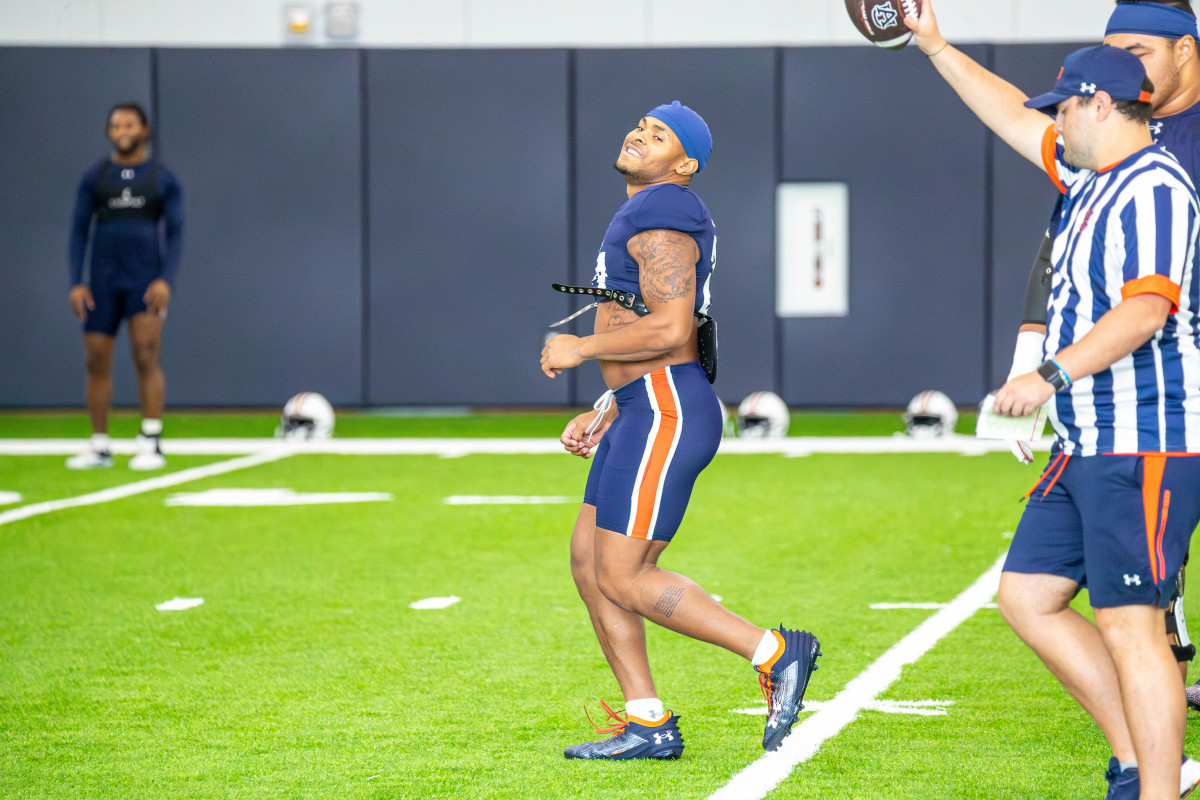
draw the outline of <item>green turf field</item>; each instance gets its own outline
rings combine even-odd
[[[343,437],[539,437],[557,428],[560,433],[564,424],[583,409],[515,413],[479,412],[451,416],[403,415],[384,415],[361,413],[340,413],[337,419],[337,435]],[[279,413],[263,411],[240,413],[194,411],[186,413],[166,413],[164,420],[167,435],[173,437],[270,437],[279,423]],[[789,436],[886,436],[905,430],[900,414],[892,411],[856,412],[793,413],[789,429]],[[40,437],[85,438],[90,431],[86,415],[81,413],[0,411],[0,439]],[[113,415],[111,425],[112,436],[131,438],[138,432],[139,415],[124,410]],[[956,431],[970,434],[974,429],[975,413],[960,414]]]
[[[762,704],[752,669],[740,658],[656,628],[648,632],[660,695],[682,718],[687,754],[672,763],[582,763],[563,760],[561,748],[592,737],[582,708],[620,701],[567,570],[567,540],[576,509],[571,505],[447,506],[447,495],[581,495],[588,463],[566,456],[292,456],[282,460],[98,505],[62,510],[0,525],[0,798],[706,798],[761,755],[762,718],[732,712]],[[807,698],[825,702],[934,611],[869,609],[874,602],[947,602],[973,583],[1001,554],[1022,507],[1016,501],[1038,474],[1003,454],[974,457],[936,454],[856,456],[721,455],[702,476],[683,528],[662,559],[759,624],[805,627],[820,635],[825,653]],[[865,711],[778,786],[771,798],[1100,798],[1107,752],[1102,736],[991,609],[982,609],[911,666],[881,698],[946,703],[944,717]],[[22,492],[26,503],[76,496],[148,477],[123,468],[93,473],[67,473],[59,456],[0,456],[0,491]],[[163,501],[175,493],[232,488],[391,493],[391,502],[266,508],[170,507]],[[459,435],[556,437],[567,414],[423,421]],[[71,417],[1,415],[0,438],[70,435]],[[398,436],[401,420],[341,417],[345,435]],[[172,613],[154,609],[173,597],[205,598],[202,606]],[[462,601],[441,610],[412,610],[415,600],[452,595]],[[171,457],[169,473],[230,458]],[[1188,736],[1191,753],[1200,752],[1200,723],[1192,716]],[[848,433],[835,422],[807,420],[814,432]]]

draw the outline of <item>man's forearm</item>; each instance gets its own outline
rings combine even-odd
[[[1127,298],[1102,316],[1093,329],[1079,341],[1056,354],[1053,359],[1067,374],[1072,382],[1105,369],[1140,347],[1162,328],[1170,311],[1171,303],[1165,298],[1151,293]]]
[[[82,196],[77,200],[72,219],[69,241],[68,256],[68,271],[69,281],[72,286],[79,285],[82,281],[89,232],[91,227],[92,211],[87,197]]]
[[[684,324],[667,313],[653,312],[617,329],[584,337],[580,340],[580,354],[586,359],[635,362],[655,358],[686,344],[694,326],[690,314]]]

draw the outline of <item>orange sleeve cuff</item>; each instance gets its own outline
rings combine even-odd
[[[1122,298],[1127,299],[1133,296],[1143,294],[1157,294],[1171,301],[1172,305],[1171,313],[1176,313],[1179,309],[1178,305],[1181,294],[1181,287],[1164,276],[1156,274],[1129,281],[1122,286]]]
[[[1052,124],[1045,131],[1042,142],[1042,153],[1043,164],[1047,173],[1061,194],[1067,194],[1067,188],[1061,181],[1058,174],[1056,157],[1057,143],[1057,135]]]

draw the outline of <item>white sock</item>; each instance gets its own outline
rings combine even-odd
[[[657,698],[645,698],[625,702],[625,711],[627,715],[651,722],[657,721],[664,716],[665,712],[662,702]]]
[[[110,437],[107,433],[94,433],[91,437],[91,449],[97,453],[110,451],[111,446]]]
[[[155,437],[161,435],[163,428],[163,424],[161,419],[143,419],[141,423],[141,434],[148,437]]]
[[[1137,768],[1137,762],[1118,762],[1119,770],[1121,773],[1131,768]]]
[[[772,659],[780,649],[781,644],[780,640],[775,631],[771,630],[767,630],[757,647],[755,652],[751,660],[753,665],[757,667]]]

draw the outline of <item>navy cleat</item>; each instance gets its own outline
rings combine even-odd
[[[759,683],[768,705],[768,715],[763,738],[763,748],[768,751],[776,751],[789,733],[803,708],[803,699],[812,671],[817,668],[816,659],[821,653],[819,640],[811,633],[785,629],[781,626],[777,632],[784,640],[784,650],[775,660],[755,668],[759,673]]]
[[[1117,759],[1113,756],[1109,761],[1105,777],[1108,782],[1108,790],[1105,796],[1105,800],[1138,800],[1140,793],[1140,776],[1137,767],[1131,767],[1122,772]]]
[[[601,705],[606,712],[612,725],[608,727],[596,726],[588,714],[589,720],[600,734],[613,734],[608,738],[595,742],[590,742],[565,748],[564,753],[565,758],[608,760],[654,759],[669,760],[681,758],[684,747],[683,738],[678,726],[679,717],[668,711],[663,719],[654,723],[634,717],[620,715],[601,700]]]
[[[1200,711],[1200,681],[1185,688],[1185,696],[1189,707],[1194,710]]]

